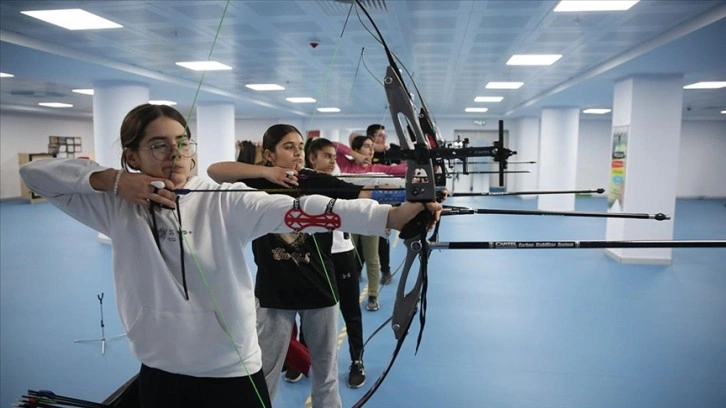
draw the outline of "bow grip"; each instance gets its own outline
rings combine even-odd
[[[428,227],[432,220],[432,214],[426,209],[418,214],[402,228],[399,234],[400,239],[406,239],[413,238],[419,235],[423,232],[427,231]]]

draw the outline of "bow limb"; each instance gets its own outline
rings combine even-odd
[[[404,343],[411,325],[418,309],[419,302],[421,302],[421,326],[417,343],[417,350],[420,343],[425,321],[426,299],[426,292],[428,281],[427,271],[428,257],[431,251],[431,247],[426,239],[426,231],[425,226],[418,235],[405,239],[405,244],[407,252],[397,290],[391,322],[392,327],[397,342],[387,366],[369,390],[354,404],[352,408],[360,408],[371,398],[383,382],[394,363]],[[406,286],[409,276],[417,258],[419,259],[419,268],[415,283],[410,291],[406,292]]]

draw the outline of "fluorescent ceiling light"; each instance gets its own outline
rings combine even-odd
[[[726,81],[711,81],[709,82],[699,82],[684,86],[684,89],[718,89],[726,87]]]
[[[538,66],[542,66],[551,65],[562,57],[562,55],[556,54],[522,54],[520,55],[514,55],[507,61],[506,65],[515,65]]]
[[[490,82],[484,87],[487,89],[518,89],[524,85],[524,83],[522,82]]]
[[[290,98],[286,98],[286,100],[292,103],[314,103],[317,101],[313,98],[309,97],[288,97]]]
[[[65,103],[53,102],[42,102],[38,104],[38,105],[46,107],[61,108],[67,108],[72,107],[75,105]]]
[[[322,108],[318,108],[317,111],[323,113],[336,113],[341,111],[339,108],[335,107],[320,107]]]
[[[279,85],[275,84],[246,84],[245,86],[256,91],[271,91],[284,90],[285,88]]]
[[[488,108],[474,107],[467,107],[466,109],[465,107],[465,112],[476,113],[483,113],[488,111]]]
[[[554,9],[555,12],[569,12],[592,11],[623,11],[628,10],[640,0],[606,0],[602,1],[592,0],[562,0]]]
[[[81,30],[98,29],[121,28],[123,26],[81,9],[60,9],[56,10],[21,11],[21,13],[61,27],[70,30]]]
[[[154,105],[164,105],[173,106],[177,105],[177,102],[172,101],[168,100],[149,100],[148,103]]]
[[[500,96],[476,96],[474,100],[474,102],[501,102],[504,98]]]
[[[94,90],[92,89],[73,89],[72,92],[87,95],[94,95]]]
[[[207,71],[228,70],[232,70],[232,67],[226,65],[215,61],[190,61],[188,62],[176,62],[176,66],[177,65],[196,71]]]
[[[611,109],[607,109],[591,108],[592,109],[587,109],[583,110],[583,113],[586,114],[605,114],[611,112]]]
[[[12,74],[0,72],[0,78],[13,77],[15,76]]]
[[[719,113],[723,114],[726,114],[726,110],[723,110]]]

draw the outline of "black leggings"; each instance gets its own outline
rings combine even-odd
[[[139,375],[139,400],[141,408],[187,407],[191,408],[204,407],[223,407],[256,408],[260,407],[271,408],[271,403],[267,387],[262,370],[247,377],[218,378],[198,377],[170,373],[157,369],[142,365]]]

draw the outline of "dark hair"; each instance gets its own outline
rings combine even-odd
[[[312,164],[309,158],[310,155],[315,155],[324,148],[329,147],[336,147],[330,140],[323,138],[317,138],[315,139],[309,139],[309,141],[305,147],[305,166],[312,169]]]
[[[183,115],[173,107],[166,105],[154,105],[149,103],[140,105],[129,111],[123,120],[120,130],[120,141],[123,149],[137,150],[144,135],[145,131],[149,124],[160,117],[167,117],[180,123],[184,128],[187,136],[191,139],[191,132]],[[125,155],[121,155],[121,165],[124,170],[128,171],[129,167]]]
[[[263,151],[268,150],[275,153],[275,148],[286,135],[293,132],[300,134],[302,138],[301,132],[294,126],[287,124],[276,124],[267,129],[263,136],[262,145]],[[263,156],[263,165],[269,166],[270,164]]]
[[[385,126],[380,124],[371,124],[371,125],[367,127],[366,134],[367,136],[374,137],[374,136],[378,130],[383,129],[385,130]]]
[[[370,136],[357,136],[352,140],[351,145],[351,149],[358,151],[363,145],[366,140],[370,140],[373,141],[373,138]]]

